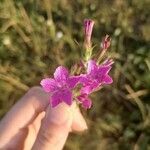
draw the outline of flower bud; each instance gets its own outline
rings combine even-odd
[[[101,44],[102,49],[105,50],[109,48],[110,46],[111,40],[109,36],[110,35],[106,35],[103,40]]]
[[[91,37],[94,24],[94,21],[89,19],[85,19],[84,22],[84,29],[85,39],[84,43],[85,41],[84,45],[85,44],[86,49],[90,49],[91,47]]]

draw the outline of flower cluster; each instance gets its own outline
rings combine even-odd
[[[108,35],[106,35],[106,36],[102,42],[102,49],[97,59],[95,59],[90,56],[90,59],[84,62],[83,61],[84,65],[82,65],[84,72],[79,71],[81,72],[77,75],[74,75],[70,76],[68,71],[65,67],[61,66],[60,66],[55,70],[53,78],[46,78],[41,81],[41,86],[43,87],[44,91],[50,93],[50,103],[52,107],[56,107],[59,104],[63,102],[67,104],[67,105],[71,105],[73,101],[74,100],[75,100],[79,103],[86,109],[87,109],[91,108],[92,104],[92,100],[90,98],[90,94],[100,89],[103,85],[107,84],[111,84],[113,82],[112,78],[108,74],[112,67],[113,61],[112,59],[107,59],[101,63],[100,62],[102,56],[106,51],[110,45],[110,39]],[[85,58],[87,54],[88,56],[90,50],[92,55],[91,40],[91,36],[93,28],[94,22],[95,21],[89,20],[85,20],[84,23],[85,41],[84,46],[85,44]],[[79,86],[80,84],[80,88],[78,88]]]

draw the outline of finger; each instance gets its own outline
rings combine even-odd
[[[6,144],[13,139],[13,138],[21,129],[25,127],[33,121],[40,112],[44,111],[47,106],[49,102],[49,96],[39,87],[34,87],[25,94],[26,95],[22,97],[6,115],[2,120],[0,124],[0,147],[1,147]]]
[[[32,125],[31,123],[28,127],[28,135],[27,135],[25,140],[24,143],[24,150],[30,150],[32,147],[35,141],[41,125],[41,121],[45,116],[45,112],[41,112],[37,117],[32,123]]]
[[[45,112],[41,112],[43,113],[40,113],[36,119],[28,126],[28,134],[25,141],[24,146],[24,150],[28,150],[31,149],[36,139],[37,135],[39,131],[39,129],[41,125],[41,121],[44,117],[45,116]],[[75,106],[73,108],[72,106],[73,118],[72,126],[71,127],[73,131],[80,131],[80,132],[88,128],[87,127],[87,126],[85,121],[83,117],[80,112],[79,108],[75,105],[77,104],[72,104]]]
[[[78,114],[79,112],[79,110],[74,108],[77,106],[74,104],[70,107],[63,103],[54,108],[48,108],[46,114],[45,118],[44,118],[37,138],[32,149],[37,149],[46,150],[47,148],[55,150],[61,150],[64,145],[65,142],[71,129],[73,121],[73,113],[77,114],[80,118],[82,116]],[[85,122],[83,124],[83,122],[81,123],[82,125],[78,125],[80,124],[79,122],[77,127],[77,123],[76,124],[74,127],[80,129],[80,131],[83,130],[87,129],[87,127],[85,121],[81,119],[78,119]],[[77,122],[78,121],[75,121],[73,122]]]
[[[7,143],[5,145],[3,141],[4,140],[0,141],[0,150],[11,150],[9,149],[14,150],[22,150],[24,145],[24,140],[28,134],[28,129],[26,128],[22,128],[24,129],[21,129],[19,133],[12,137],[14,138]]]
[[[32,149],[34,150],[38,149],[43,150],[51,149],[55,150],[57,149],[61,150],[66,140],[71,127],[72,121],[72,114],[71,107],[68,106],[64,103],[62,103],[57,106],[58,107],[52,108],[48,107],[47,112],[46,110],[46,115],[42,122],[40,130],[34,145]]]
[[[20,150],[22,149],[24,150],[28,150],[32,148],[33,143],[34,143],[38,132],[41,124],[41,121],[45,114],[45,112],[41,112],[35,119],[32,123],[32,124],[27,127],[23,128],[15,135],[11,141],[9,141],[9,143],[2,147],[0,147],[0,149],[11,149],[18,150],[16,149]]]
[[[39,131],[39,129],[41,125],[41,121],[44,117],[45,116],[45,112],[41,112],[43,113],[40,113],[38,117],[32,122],[33,123],[29,125],[28,130],[28,134],[25,141],[24,146],[24,150],[26,150],[31,149],[31,148],[33,145],[36,139],[37,135]],[[77,104],[72,104],[75,106],[72,106],[73,121],[71,126],[71,130],[73,131],[77,131],[79,132],[83,131],[87,129],[87,125],[79,109],[80,108],[75,105]]]

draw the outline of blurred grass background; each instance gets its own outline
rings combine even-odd
[[[83,37],[83,19],[88,18],[95,19],[95,25],[93,33],[93,45],[96,45],[95,50],[99,48],[100,42],[102,38],[105,34],[109,34],[112,38],[112,42],[109,54],[114,58],[115,62],[111,74],[114,80],[113,84],[104,88],[97,93],[92,95],[94,105],[92,109],[82,113],[86,116],[89,128],[88,132],[81,135],[71,134],[64,149],[69,150],[146,150],[150,150],[150,43],[150,0],[144,0],[87,0],[54,0],[30,0],[26,1],[20,0],[0,0],[0,116],[2,117],[19,98],[31,87],[35,85],[39,85],[39,82],[44,76],[51,75],[58,65],[65,65],[69,68],[80,59],[82,49]]]

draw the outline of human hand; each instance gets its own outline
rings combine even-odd
[[[74,102],[71,107],[70,107],[63,103],[54,108],[50,108],[49,103],[49,95],[43,91],[40,87],[33,87],[19,100],[5,116],[0,123],[0,149],[8,150],[31,150],[29,149],[36,150],[61,150],[63,147],[70,131],[83,131],[87,129],[86,123],[78,108]]]

